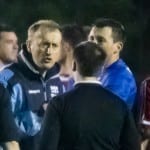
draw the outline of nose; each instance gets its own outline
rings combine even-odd
[[[18,51],[19,48],[18,43],[14,43],[14,44],[13,48]]]
[[[52,48],[50,45],[48,48],[47,46],[46,53],[47,54],[51,54]]]

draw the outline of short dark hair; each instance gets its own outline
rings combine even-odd
[[[81,42],[86,40],[86,34],[82,27],[76,24],[67,24],[63,26],[62,25],[62,30],[61,28],[62,34],[64,41],[68,42],[74,49],[76,45]]]
[[[96,43],[88,41],[86,41],[79,43],[75,48],[73,54],[73,56],[77,63],[79,68],[78,68],[79,73],[83,76],[91,76],[96,75],[97,72],[103,64],[106,57],[106,55],[102,48],[99,47]]]
[[[15,32],[15,29],[9,25],[5,23],[0,23],[0,33],[3,32]]]
[[[94,24],[97,28],[110,27],[112,28],[112,35],[114,42],[120,41],[124,43],[125,43],[126,40],[125,29],[124,27],[120,22],[110,18],[100,18],[96,20]]]

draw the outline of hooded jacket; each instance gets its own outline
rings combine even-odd
[[[58,65],[59,64],[56,64],[50,69],[46,72],[44,76],[40,74],[36,68],[35,64],[33,63],[31,55],[25,50],[21,50],[20,54],[19,52],[18,62],[13,64],[9,67],[4,69],[0,74],[0,82],[8,89],[9,93],[11,96],[11,100],[12,110],[14,115],[15,121],[17,125],[25,135],[29,136],[33,136],[37,134],[41,128],[41,124],[43,119],[44,113],[43,106],[42,108],[43,103],[48,103],[49,100],[53,97],[64,92],[65,90],[62,83],[61,82],[58,74],[60,69]]]

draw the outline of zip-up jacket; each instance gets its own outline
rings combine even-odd
[[[23,50],[19,53],[18,63],[13,64],[9,67],[4,69],[0,74],[0,82],[8,89],[9,93],[11,96],[11,101],[12,109],[17,126],[21,129],[23,133],[28,136],[33,136],[37,134],[39,132],[43,118],[44,114],[43,104],[46,103],[53,97],[64,92],[64,88],[63,85],[60,80],[59,77],[58,73],[60,68],[57,64],[49,70],[46,72],[44,78],[36,69],[36,67],[32,61],[30,54],[27,51]]]

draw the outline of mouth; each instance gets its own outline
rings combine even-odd
[[[52,59],[47,57],[48,58],[44,58],[43,61],[46,63],[48,63],[52,61]]]

